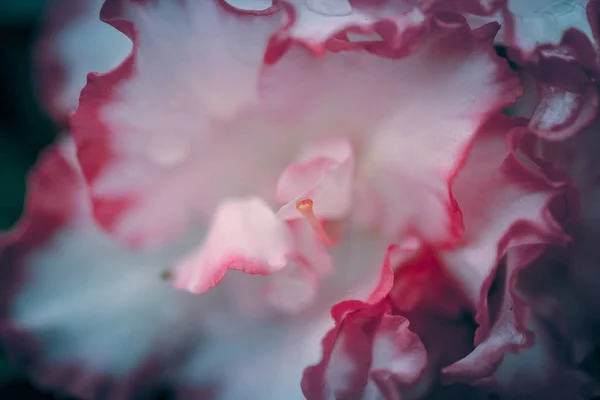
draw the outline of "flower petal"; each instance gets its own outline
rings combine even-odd
[[[592,347],[598,345],[598,321],[596,317],[600,310],[600,298],[598,287],[600,276],[597,266],[600,261],[600,253],[597,245],[600,238],[600,213],[598,207],[600,196],[599,164],[597,155],[600,150],[600,138],[598,134],[598,118],[591,127],[563,141],[549,142],[540,139],[536,145],[539,150],[538,156],[555,164],[566,171],[577,186],[579,193],[579,213],[572,215],[566,226],[566,231],[572,239],[572,244],[567,248],[555,251],[552,257],[539,267],[538,272],[527,279],[540,287],[538,297],[551,297],[564,316],[567,327],[584,347]],[[580,357],[585,358],[586,349]]]
[[[374,42],[379,44],[383,37],[388,40],[395,40],[412,29],[418,31],[425,29],[427,18],[415,0],[392,1],[388,0],[373,2],[357,0],[289,0],[287,11],[290,22],[288,28],[284,30],[274,37],[274,45],[281,47],[288,46],[290,41],[298,43],[316,55],[323,55],[326,50],[334,50],[349,49],[359,47],[364,43]]]
[[[483,38],[462,27],[439,25],[418,40],[421,45],[400,41],[397,48],[407,45],[414,54],[394,61],[358,51],[341,52],[319,60],[297,48],[291,49],[277,64],[266,67],[261,64],[269,35],[281,26],[277,14],[265,15],[233,14],[211,3],[159,3],[155,6],[136,5],[129,14],[133,21],[128,25],[114,15],[113,24],[137,28],[136,50],[127,63],[111,73],[91,79],[82,96],[82,105],[73,118],[74,135],[84,173],[91,184],[95,215],[101,225],[120,238],[142,245],[160,242],[175,236],[193,219],[207,220],[222,200],[242,196],[257,196],[272,205],[277,178],[302,147],[326,138],[345,136],[364,154],[357,164],[357,173],[375,182],[371,205],[358,205],[366,209],[381,201],[385,211],[379,223],[384,224],[392,210],[399,210],[387,231],[399,236],[411,230],[439,241],[447,240],[454,223],[448,216],[453,210],[447,187],[482,120],[511,102],[519,92],[516,79],[490,49],[490,36]],[[186,39],[191,32],[218,36],[222,42],[199,45]],[[416,208],[421,202],[430,205],[428,212],[417,212]],[[376,177],[387,170],[394,184]],[[408,207],[395,207],[398,198],[403,198]],[[428,118],[432,109],[439,118]],[[115,8],[105,7],[105,16]],[[233,52],[232,46],[244,47]]]
[[[591,379],[582,372],[578,370],[564,350],[565,345],[564,338],[557,338],[553,336],[552,328],[545,325],[543,321],[534,321],[530,326],[535,335],[535,345],[519,354],[507,353],[492,379],[484,380],[481,384],[501,389],[503,393],[519,398],[529,398],[541,396],[546,399],[555,400],[569,399],[580,400],[586,400],[593,397]]]
[[[256,82],[268,36],[278,25],[276,16],[257,16],[235,13],[212,1],[175,3],[163,1],[152,7],[125,2],[120,6],[109,1],[103,9],[103,17],[133,37],[133,23],[136,27],[135,50],[128,60],[116,70],[102,76],[92,76],[82,95],[82,106],[73,118],[74,134],[79,142],[79,155],[86,178],[94,181],[95,213],[101,223],[132,243],[150,244],[162,241],[185,229],[190,218],[198,214],[209,219],[217,206],[224,198],[254,195],[269,199],[279,170],[268,164],[256,164],[257,155],[273,149],[269,144],[270,137],[238,136],[217,134],[232,129],[227,119],[254,102],[257,95]],[[251,129],[252,122],[244,117],[244,128],[241,121],[234,122],[238,129]],[[212,41],[195,41],[198,35],[217,38]],[[125,8],[132,21],[125,21],[120,14]],[[128,135],[113,135],[125,129]],[[162,194],[156,195],[154,191],[160,187]],[[183,69],[174,73],[173,67]]]
[[[131,51],[132,42],[115,29],[98,19],[103,0],[82,0],[75,5],[68,0],[54,1],[50,6],[38,46],[37,65],[38,79],[41,85],[42,99],[54,117],[62,121],[77,108],[81,89],[85,86],[87,74],[91,72],[106,72],[118,66]]]
[[[232,200],[219,205],[204,242],[199,249],[177,262],[171,273],[171,279],[174,287],[196,293],[202,293],[216,286],[223,278],[228,269],[242,270],[246,273],[266,275],[283,268],[287,263],[287,256],[291,253],[292,245],[291,233],[285,223],[276,217],[275,213],[262,201],[256,198]]]
[[[550,140],[561,140],[574,135],[591,124],[596,116],[598,109],[598,96],[595,84],[597,66],[595,45],[579,31],[572,30],[565,32],[559,44],[539,46],[532,54],[531,60],[513,53],[510,58],[521,69],[528,95],[518,101],[512,108],[512,114],[530,118],[529,127],[538,135]]]
[[[306,199],[312,200],[314,205],[314,214],[317,218],[334,220],[344,218],[350,209],[352,198],[352,184],[354,176],[354,160],[352,148],[348,140],[338,138],[325,141],[307,149],[300,157],[299,161],[287,167],[283,172],[277,184],[277,200],[286,204],[278,212],[278,217],[286,220],[301,218],[302,216],[296,209],[297,202]]]
[[[500,299],[496,318],[491,327],[483,325],[477,333],[475,340],[475,349],[467,356],[442,370],[446,378],[471,383],[487,378],[493,374],[501,363],[507,352],[519,352],[532,346],[534,337],[527,327],[530,320],[527,306],[523,298],[515,293],[515,289],[518,273],[540,254],[541,246],[526,245],[516,249],[509,250],[505,269],[498,272],[498,285],[495,289],[496,294]]]
[[[511,249],[508,253],[504,283],[500,284],[499,292],[503,292],[497,319],[488,337],[476,346],[474,351],[463,359],[444,369],[443,372],[454,379],[487,386],[519,398],[528,398],[533,395],[551,399],[586,399],[591,397],[591,393],[586,393],[592,380],[582,371],[578,370],[572,357],[571,343],[568,338],[562,336],[554,323],[558,316],[554,316],[546,321],[545,316],[532,314],[523,298],[514,294],[518,272],[529,263],[523,263],[523,259],[537,258],[544,248],[540,246],[523,246],[516,249]]]
[[[106,235],[93,220],[83,177],[77,169],[74,144],[48,150],[30,177],[28,205],[24,219],[16,228],[0,238],[1,289],[0,306],[0,340],[18,365],[42,386],[85,399],[151,397],[159,385],[176,394],[177,398],[260,399],[270,400],[301,399],[300,381],[305,367],[319,361],[320,341],[333,324],[329,311],[332,305],[349,298],[378,301],[389,292],[389,274],[382,274],[381,264],[385,252],[380,241],[357,237],[339,248],[341,264],[346,270],[340,279],[325,279],[320,283],[324,289],[301,310],[293,310],[293,319],[288,317],[288,310],[275,309],[263,295],[265,285],[280,284],[278,272],[263,280],[245,274],[229,273],[218,287],[198,297],[177,291],[160,277],[162,272],[197,243],[202,233],[191,231],[178,243],[149,250],[130,249]],[[290,291],[285,301],[290,304],[295,293]]]
[[[525,166],[526,158],[517,153],[533,154],[525,145],[526,139],[533,137],[521,128],[523,121],[516,121],[499,116],[486,127],[476,141],[463,169],[459,172],[452,189],[457,202],[462,211],[465,227],[465,233],[459,246],[439,254],[447,273],[460,289],[477,313],[476,320],[481,326],[477,334],[483,336],[489,327],[488,292],[495,275],[495,270],[500,260],[509,248],[525,244],[541,244],[566,243],[566,237],[550,211],[552,203],[570,195],[573,191],[564,178],[549,169],[541,169],[537,166]]]
[[[398,399],[398,393],[399,389],[415,383],[423,374],[427,364],[427,352],[423,344],[417,335],[409,330],[409,321],[401,316],[385,314],[381,318],[380,324],[373,340],[372,359],[370,376],[386,399]]]
[[[498,43],[506,46],[518,52],[525,58],[531,58],[534,51],[539,45],[554,45],[560,42],[564,33],[570,29],[577,29],[593,40],[592,30],[587,18],[586,7],[587,1],[573,0],[534,0],[525,2],[518,0],[508,0],[504,2],[495,2],[496,7],[459,7],[460,11],[466,13],[471,26],[476,27],[491,21],[501,21],[502,28],[496,39]],[[475,1],[483,4],[485,1]]]
[[[560,41],[564,32],[572,28],[580,30],[590,38],[593,38],[590,26],[587,19],[585,2],[577,0],[562,1],[550,0],[539,0],[528,2],[524,2],[516,0],[508,0],[509,14],[504,22],[505,28],[503,43],[510,47],[514,47],[525,53],[532,52],[539,44],[555,44]]]
[[[320,363],[306,369],[302,382],[303,391],[307,399],[314,400],[333,398],[340,399],[369,398],[381,398],[395,400],[399,398],[398,389],[415,383],[421,376],[427,362],[427,352],[417,335],[410,331],[408,322],[404,317],[387,314],[381,306],[348,302],[338,304],[335,310],[341,317],[334,328],[323,339],[323,357]]]
[[[192,305],[183,295],[177,294],[159,279],[161,262],[170,257],[168,252],[146,254],[136,257],[127,250],[117,245],[99,231],[92,220],[81,175],[73,167],[75,147],[71,145],[49,150],[34,170],[30,180],[27,211],[20,225],[1,243],[0,254],[7,294],[2,300],[2,340],[21,366],[43,385],[63,389],[81,398],[128,398],[146,391],[158,377],[157,370],[170,351],[177,352],[178,342],[196,328],[178,323]],[[163,336],[163,330],[169,330],[172,336]]]
[[[343,398],[376,398],[380,392],[386,399],[396,399],[396,389],[416,382],[424,371],[427,361],[427,353],[418,337],[408,329],[409,323],[404,317],[388,314],[389,306],[385,299],[392,289],[393,271],[394,266],[404,262],[414,256],[416,248],[402,248],[390,245],[378,282],[368,297],[360,296],[353,297],[367,301],[348,300],[337,304],[332,309],[332,315],[337,325],[325,336],[322,343],[323,355],[320,362],[306,369],[302,382],[303,392],[308,399]]]

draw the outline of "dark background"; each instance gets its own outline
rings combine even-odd
[[[0,0],[0,232],[7,230],[17,221],[21,213],[25,189],[26,174],[35,161],[40,151],[52,142],[58,129],[44,112],[36,97],[34,77],[33,50],[40,25],[39,21],[44,9],[52,0]],[[11,367],[0,348],[0,400],[43,399],[53,399],[53,397],[36,390],[30,383]]]

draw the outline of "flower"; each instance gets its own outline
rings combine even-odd
[[[542,313],[548,288],[518,292],[517,282],[534,283],[551,246],[562,246],[570,240],[563,230],[578,203],[571,172],[558,169],[559,157],[540,153],[539,145],[577,135],[595,113],[593,44],[581,31],[567,31],[563,37],[532,37],[511,2],[488,6],[476,1],[251,1],[162,1],[105,0],[99,15],[122,36],[95,21],[100,2],[87,0],[80,11],[50,28],[41,48],[42,81],[56,85],[44,92],[57,119],[69,116],[69,133],[44,155],[30,176],[27,210],[20,224],[0,239],[0,255],[6,288],[3,340],[33,377],[46,385],[86,399],[148,396],[161,386],[178,398],[255,399],[418,398],[435,394],[439,385],[457,382],[520,396],[538,389],[573,397],[588,379],[556,354],[557,340],[550,334],[558,319]],[[522,95],[517,73],[494,50],[494,41],[507,47],[522,73],[540,88],[540,102]],[[86,31],[98,34],[97,61],[78,52]],[[556,98],[573,105],[561,121],[551,120]],[[532,353],[552,367],[519,376],[532,362]],[[547,64],[578,73],[564,79],[544,73]],[[60,81],[44,66],[64,63]],[[89,73],[75,110],[74,100],[85,72]],[[510,106],[523,118],[503,116],[500,111]],[[560,58],[566,49],[574,52],[573,58]],[[547,384],[554,379],[563,383],[559,389]]]

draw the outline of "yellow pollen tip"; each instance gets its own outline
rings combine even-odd
[[[313,204],[314,204],[312,199],[306,199],[296,202],[296,209],[301,213],[324,244],[328,246],[333,246],[334,242],[328,235],[325,231],[321,223],[315,215],[313,209]]]
[[[303,199],[305,200],[301,200],[296,203],[296,208],[299,212],[303,214],[303,215],[310,214],[314,215],[313,210],[313,200],[311,199]]]

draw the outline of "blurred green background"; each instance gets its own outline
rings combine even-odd
[[[32,53],[39,30],[41,17],[45,8],[53,0],[0,0],[0,230],[5,231],[15,224],[21,214],[25,190],[25,179],[28,171],[35,162],[40,151],[52,142],[58,129],[44,112],[37,100],[34,88]],[[35,390],[18,372],[12,368],[1,351],[0,356],[0,399],[12,400],[29,399],[50,399],[51,397]]]

